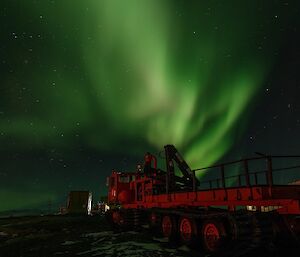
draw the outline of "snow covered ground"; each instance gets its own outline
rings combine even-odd
[[[46,256],[77,256],[81,257],[90,256],[109,256],[136,257],[140,256],[147,257],[169,256],[173,257],[180,256],[199,256],[199,253],[193,254],[190,249],[183,247],[176,249],[169,246],[165,239],[157,238],[148,233],[146,229],[140,232],[126,231],[128,232],[113,232],[108,225],[103,217],[78,217],[48,216],[41,217],[37,216],[35,217],[27,217],[8,219],[0,219],[0,256],[9,256],[14,257],[25,256],[37,256],[41,257]]]
[[[117,257],[193,257],[195,256],[204,257],[204,253],[198,250],[192,250],[184,246],[174,247],[170,246],[164,238],[153,237],[146,228],[139,232],[128,231],[126,232],[113,232],[104,218],[99,216],[89,217],[53,216],[36,216],[34,217],[24,217],[0,219],[0,257],[66,257],[116,256]],[[280,251],[270,252],[260,251],[250,254],[246,257],[275,256],[279,257],[294,256],[299,256],[289,249],[283,249]]]

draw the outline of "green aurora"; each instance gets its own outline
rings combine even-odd
[[[177,13],[171,2],[161,1],[128,1],[102,1],[92,8],[96,15],[100,10],[100,14],[93,24],[98,24],[87,31],[89,35],[96,35],[91,42],[85,42],[86,65],[99,98],[99,104],[110,113],[110,122],[122,137],[133,138],[140,137],[159,149],[165,144],[171,143],[184,150],[184,153],[191,166],[210,165],[220,158],[233,144],[235,135],[247,118],[246,111],[262,83],[270,65],[272,49],[261,52],[261,47],[271,47],[268,40],[261,45],[262,37],[248,37],[254,34],[264,22],[264,13],[257,17],[253,4],[235,3],[235,7],[218,5],[211,11],[209,5],[199,2],[186,6],[185,13]],[[274,38],[276,33],[269,32]],[[250,18],[256,16],[255,22]]]
[[[269,19],[276,19],[265,6],[258,7],[251,1],[246,2],[233,1],[231,5],[216,1],[197,1],[186,4],[181,1],[154,1],[150,0],[110,1],[103,0],[72,4],[68,1],[54,5],[44,3],[39,6],[47,23],[40,22],[39,29],[49,30],[56,39],[55,44],[49,39],[51,57],[45,49],[40,46],[42,52],[48,56],[41,56],[42,61],[54,67],[51,71],[40,68],[25,77],[37,98],[27,98],[35,106],[20,118],[18,107],[13,113],[10,123],[2,121],[0,126],[3,133],[30,142],[35,147],[52,144],[66,147],[70,141],[57,141],[57,134],[67,137],[75,131],[84,137],[86,144],[101,150],[106,150],[123,138],[132,143],[131,151],[137,153],[139,149],[135,142],[143,142],[159,149],[165,144],[171,143],[182,149],[184,154],[193,167],[212,164],[231,148],[237,135],[241,134],[248,115],[248,110],[263,83],[272,61],[272,57],[277,45],[279,33],[277,27]],[[87,75],[81,81],[64,66],[74,60],[78,65],[78,71]],[[74,51],[79,59],[72,57],[66,60]],[[40,16],[38,11],[30,15]],[[60,8],[60,13],[53,15]],[[9,88],[9,81],[4,82]],[[29,8],[29,2],[25,7]],[[60,51],[64,51],[62,57]]]
[[[79,147],[107,153],[139,156],[147,149],[157,152],[166,144],[174,144],[186,158],[192,168],[202,167],[215,163],[235,145],[243,134],[253,107],[258,101],[280,45],[281,30],[293,15],[293,6],[284,11],[276,1],[271,5],[264,1],[209,1],[133,0],[39,1],[7,1],[7,16],[1,18],[8,48],[2,52],[3,59],[7,60],[5,73],[1,81],[0,138],[2,150],[23,152],[49,149],[50,157],[56,149],[72,150]],[[45,195],[40,201],[48,200],[48,191]]]

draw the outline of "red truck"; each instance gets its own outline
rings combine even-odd
[[[285,172],[293,170],[299,178],[300,166],[293,166],[277,168],[273,167],[276,160],[300,160],[300,156],[269,156],[263,155],[253,158],[249,158],[199,169],[192,170],[173,145],[166,145],[164,149],[166,165],[166,170],[157,169],[156,157],[149,153],[145,154],[145,164],[134,172],[129,173],[114,171],[108,179],[108,201],[110,209],[106,214],[113,227],[125,229],[132,229],[147,225],[154,231],[160,233],[172,243],[180,243],[190,246],[199,245],[209,254],[227,253],[231,255],[236,252],[240,253],[268,244],[277,240],[293,241],[299,245],[300,221],[300,184],[289,184],[283,185],[274,182],[274,174],[280,171]],[[201,181],[197,173],[204,172],[213,174],[213,178],[206,181]],[[263,168],[251,164],[256,162],[265,163]],[[233,167],[238,167],[234,176],[232,173]]]

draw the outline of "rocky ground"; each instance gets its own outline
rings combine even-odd
[[[140,232],[135,232],[131,231],[125,232],[112,232],[104,217],[99,216],[89,217],[48,216],[39,216],[36,217],[0,218],[0,257],[44,257],[61,256],[65,257],[78,256],[115,256],[130,257],[141,256],[146,257],[171,256],[205,256],[201,251],[191,250],[184,246],[177,248],[172,247],[163,239],[154,237],[145,229]],[[247,256],[298,256],[294,249],[285,249],[269,251],[261,249],[258,251]]]

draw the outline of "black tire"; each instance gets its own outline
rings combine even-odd
[[[177,220],[175,216],[171,215],[165,215],[162,217],[161,224],[161,229],[163,237],[166,237],[171,245],[177,245],[179,242],[179,235],[178,231]]]
[[[197,248],[195,247],[199,245],[199,240],[198,233],[197,224],[195,220],[191,218],[183,216],[181,217],[180,218],[178,224],[178,230],[181,243],[188,246],[192,248]]]
[[[203,224],[201,226],[201,231],[199,236],[201,237],[202,245],[203,248],[205,252],[210,254],[213,255],[219,255],[225,248],[226,243],[227,235],[225,228],[225,227],[222,221],[217,219],[206,219],[208,220],[204,220]]]

